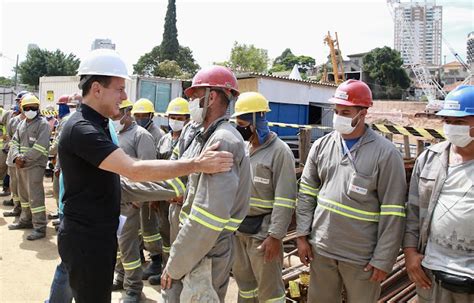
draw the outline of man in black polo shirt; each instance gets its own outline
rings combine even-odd
[[[199,157],[189,160],[170,161],[160,160],[136,161],[125,154],[113,141],[108,118],[118,114],[120,103],[127,98],[125,91],[125,79],[128,79],[126,65],[115,51],[102,49],[93,51],[79,66],[80,86],[84,98],[80,109],[72,115],[64,126],[59,144],[59,153],[64,181],[64,219],[61,224],[58,236],[58,247],[60,255],[68,271],[71,288],[76,302],[111,302],[111,288],[116,257],[117,245],[116,231],[118,227],[120,210],[120,174],[136,181],[155,181],[168,179],[197,172],[214,173],[230,170],[233,162],[231,153],[215,151],[217,145],[205,150]]]

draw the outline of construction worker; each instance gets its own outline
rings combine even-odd
[[[116,265],[116,270],[117,274],[114,281],[113,291],[123,288],[126,292],[124,302],[139,302],[143,288],[140,249],[141,238],[139,238],[140,222],[140,207],[131,203],[121,203],[121,215],[127,217],[121,233],[118,238],[119,249],[118,256],[120,256]],[[127,100],[123,100],[120,106],[120,112],[118,116],[114,118],[114,127],[118,134],[119,146],[128,155],[136,159],[145,160],[150,160],[155,159],[155,144],[152,135],[133,120],[131,112],[133,105],[132,101]]]
[[[21,212],[21,207],[20,200],[18,192],[18,182],[16,165],[13,162],[13,152],[10,147],[12,143],[12,138],[15,133],[17,128],[20,123],[25,117],[20,111],[20,107],[18,105],[14,105],[12,113],[12,116],[8,122],[6,127],[7,137],[8,142],[6,146],[7,152],[7,157],[6,161],[8,168],[8,174],[10,177],[10,189],[12,198],[3,202],[4,205],[13,206],[12,211],[8,211],[3,213],[4,217],[19,217]]]
[[[21,101],[21,107],[26,117],[19,125],[13,137],[11,146],[12,152],[12,158],[17,168],[18,184],[18,192],[22,209],[19,222],[8,226],[9,230],[34,228],[32,233],[27,236],[27,240],[37,240],[46,236],[46,212],[43,179],[48,158],[48,152],[50,137],[50,131],[49,124],[39,113],[40,102],[36,96],[30,94],[23,97]]]
[[[58,146],[60,134],[63,127],[69,116],[70,110],[67,104],[69,100],[69,95],[63,95],[58,98],[56,103],[58,106],[58,122],[55,128],[54,133],[49,151],[49,155],[55,158],[54,162],[53,181],[53,196],[56,201],[57,206],[59,207],[58,200],[59,202],[59,176],[60,172],[58,160],[59,160],[57,153]],[[48,219],[55,219],[59,217],[56,213],[52,215],[48,215]]]
[[[3,140],[3,151],[6,152],[8,159],[8,154],[10,142],[13,137],[9,135],[9,125],[13,118],[20,113],[20,104],[21,98],[25,95],[29,93],[28,91],[21,91],[16,95],[15,99],[15,103],[10,110],[7,111],[2,115],[1,124],[5,126],[5,130],[2,138]],[[18,216],[21,209],[19,202],[17,195],[16,197],[18,202],[14,203],[13,195],[10,200],[4,200],[2,205],[9,206],[14,206],[18,210]],[[11,191],[10,189],[6,189],[4,185],[3,191],[0,196],[6,196],[10,195]],[[15,125],[15,129],[11,128],[10,129],[11,130],[15,131],[16,127]],[[9,167],[7,172],[9,175]],[[16,179],[16,176],[12,177]]]
[[[233,243],[234,233],[247,214],[250,182],[250,168],[249,159],[245,152],[244,142],[236,130],[226,119],[226,111],[231,100],[239,95],[236,78],[228,68],[217,66],[201,70],[193,77],[192,86],[184,91],[190,101],[189,106],[191,118],[202,125],[200,130],[184,153],[182,158],[192,158],[199,154],[201,150],[219,141],[219,149],[231,152],[234,158],[234,163],[230,172],[211,175],[207,174],[193,174],[189,176],[183,207],[180,214],[181,227],[177,236],[171,247],[169,259],[163,271],[161,284],[165,301],[177,301],[179,297],[184,302],[194,301],[209,302],[224,302],[231,268],[233,261]],[[180,296],[178,288],[170,289],[175,280],[182,280],[183,287]]]
[[[58,232],[58,250],[67,270],[72,293],[76,302],[110,302],[114,270],[117,253],[117,231],[119,224],[121,192],[119,175],[127,177],[133,181],[167,180],[178,176],[201,172],[210,173],[217,173],[230,170],[233,162],[232,154],[214,150],[220,146],[216,144],[203,151],[199,156],[189,160],[168,161],[162,160],[134,160],[113,142],[116,136],[113,126],[109,127],[109,118],[118,115],[121,102],[126,99],[125,84],[128,74],[125,62],[115,51],[107,49],[99,49],[91,52],[80,64],[78,73],[80,77],[79,88],[82,89],[83,101],[78,111],[70,117],[64,126],[60,139],[58,152],[61,160],[61,170],[64,181],[64,216]]]
[[[418,302],[423,303],[431,302],[440,303],[463,303],[474,302],[474,265],[473,261],[474,243],[474,122],[474,85],[463,85],[450,92],[445,99],[443,109],[436,114],[444,118],[444,131],[447,141],[431,146],[417,158],[411,178],[407,211],[407,219],[403,246],[409,279],[416,284]]]
[[[245,141],[249,141],[248,149],[251,167],[251,186],[250,209],[246,217],[239,227],[235,241],[235,260],[232,271],[239,288],[238,302],[286,302],[285,287],[282,279],[283,257],[283,247],[282,238],[286,235],[296,203],[297,187],[294,156],[288,145],[281,140],[275,133],[270,131],[266,117],[266,113],[270,111],[269,103],[263,95],[255,92],[248,92],[240,95],[235,105],[235,112],[232,116],[236,118],[237,128],[242,135]]]
[[[402,156],[391,142],[375,133],[364,123],[368,110],[373,104],[371,91],[364,82],[350,79],[339,85],[330,101],[335,104],[333,121],[334,131],[315,141],[310,150],[301,179],[296,209],[297,235],[297,242],[299,257],[304,264],[310,264],[311,276],[308,294],[309,302],[341,302],[342,286],[345,287],[348,302],[376,302],[380,293],[380,284],[391,270],[399,251],[403,232],[405,213],[406,181]]]
[[[149,100],[145,98],[141,98],[135,102],[133,110],[133,115],[135,120],[137,124],[144,128],[151,133],[155,140],[156,146],[158,148],[159,141],[164,134],[164,131],[159,128],[153,121],[154,114],[155,112],[153,103]]]
[[[157,159],[170,159],[173,151],[177,143],[183,128],[189,121],[190,117],[188,102],[182,98],[176,98],[171,100],[167,108],[166,114],[168,118],[168,124],[171,130],[159,140],[157,154]],[[151,255],[152,261],[144,271],[143,278],[148,280],[152,285],[159,285],[161,280],[162,262],[166,264],[169,254],[171,244],[170,235],[169,208],[171,204],[167,201],[157,201],[157,209],[159,228],[159,233],[161,237],[162,247],[162,254]],[[142,210],[142,229],[145,234],[151,234],[150,228],[155,228],[155,226],[150,224],[150,217],[149,208],[144,207]]]
[[[8,167],[6,163],[7,153],[5,150],[5,147],[8,142],[6,129],[7,121],[11,116],[8,111],[4,110],[3,107],[0,107],[0,182],[2,182],[2,187],[3,191],[0,194],[0,196],[9,196],[10,192],[9,188],[8,179],[7,175]],[[3,119],[4,115],[6,119]]]

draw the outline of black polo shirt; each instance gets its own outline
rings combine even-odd
[[[65,230],[74,230],[88,232],[116,232],[120,210],[120,199],[121,195],[119,175],[100,169],[99,164],[119,147],[112,142],[108,126],[108,120],[89,106],[83,104],[77,112],[72,115],[65,124],[61,133],[58,152],[60,156],[61,165],[64,181],[64,218],[62,226]]]

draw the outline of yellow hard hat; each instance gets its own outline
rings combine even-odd
[[[134,106],[134,105],[130,100],[126,99],[127,100],[123,100],[119,107],[120,109],[124,109],[125,108]]]
[[[190,114],[188,102],[184,99],[180,97],[179,97],[170,101],[170,102],[167,108],[166,114],[168,115],[172,114],[177,115],[188,115]]]
[[[132,114],[141,113],[153,113],[155,112],[153,103],[148,99],[144,98],[142,98],[133,104]]]
[[[28,94],[24,96],[21,101],[21,106],[22,108],[27,105],[40,105],[40,102],[38,98],[32,94]]]
[[[240,95],[235,104],[235,112],[231,117],[236,117],[244,114],[260,112],[270,112],[269,103],[267,99],[261,94],[256,92],[246,92],[241,94]]]

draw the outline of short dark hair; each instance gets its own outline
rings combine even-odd
[[[110,76],[93,75],[83,84],[82,89],[82,96],[85,97],[89,92],[91,87],[94,82],[98,82],[103,86],[107,88],[110,84],[112,80],[112,77]],[[80,77],[82,81],[84,77],[89,77],[86,75]]]

